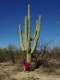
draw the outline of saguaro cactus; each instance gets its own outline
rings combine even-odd
[[[30,1],[28,0],[28,16],[25,16],[25,27],[24,32],[22,32],[20,23],[19,26],[19,28],[20,32],[19,30],[20,34],[19,32],[20,36],[20,47],[22,51],[26,51],[27,53],[27,62],[30,63],[31,61],[31,54],[36,50],[37,44],[39,38],[40,28],[40,15],[37,19],[36,24],[36,30],[34,34],[34,38],[32,39],[31,40],[30,34]],[[33,42],[33,46],[31,48],[31,41]]]

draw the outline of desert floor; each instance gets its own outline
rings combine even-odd
[[[0,63],[0,80],[60,80],[60,69],[59,68],[57,69],[52,69],[54,68],[51,69],[45,68],[41,66],[37,69],[33,70],[35,71],[25,72],[20,70],[22,69],[18,69],[18,65],[14,65],[9,62],[5,62],[7,63]]]

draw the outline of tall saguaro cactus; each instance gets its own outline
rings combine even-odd
[[[39,37],[40,29],[40,15],[38,18],[36,22],[36,30],[34,34],[34,38],[32,40],[31,38],[30,31],[31,33],[30,28],[30,1],[28,0],[28,16],[25,16],[25,24],[24,28],[25,26],[24,32],[22,32],[20,23],[19,26],[19,30],[20,34],[19,32],[20,36],[20,47],[22,51],[26,51],[27,53],[27,62],[30,63],[31,61],[31,54],[36,50]],[[33,46],[31,48],[31,40],[33,42]]]

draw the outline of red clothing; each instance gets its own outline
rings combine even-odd
[[[30,65],[30,63],[26,63],[22,66],[24,67],[24,71],[26,71],[30,70],[31,63]]]

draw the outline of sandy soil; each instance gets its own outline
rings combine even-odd
[[[18,69],[18,71],[16,65],[10,64],[12,63],[6,62],[8,63],[0,63],[0,80],[60,80],[60,69],[56,69],[53,73],[53,71],[50,71],[46,68],[41,67],[38,69],[37,69],[34,71],[27,72],[21,71]]]

